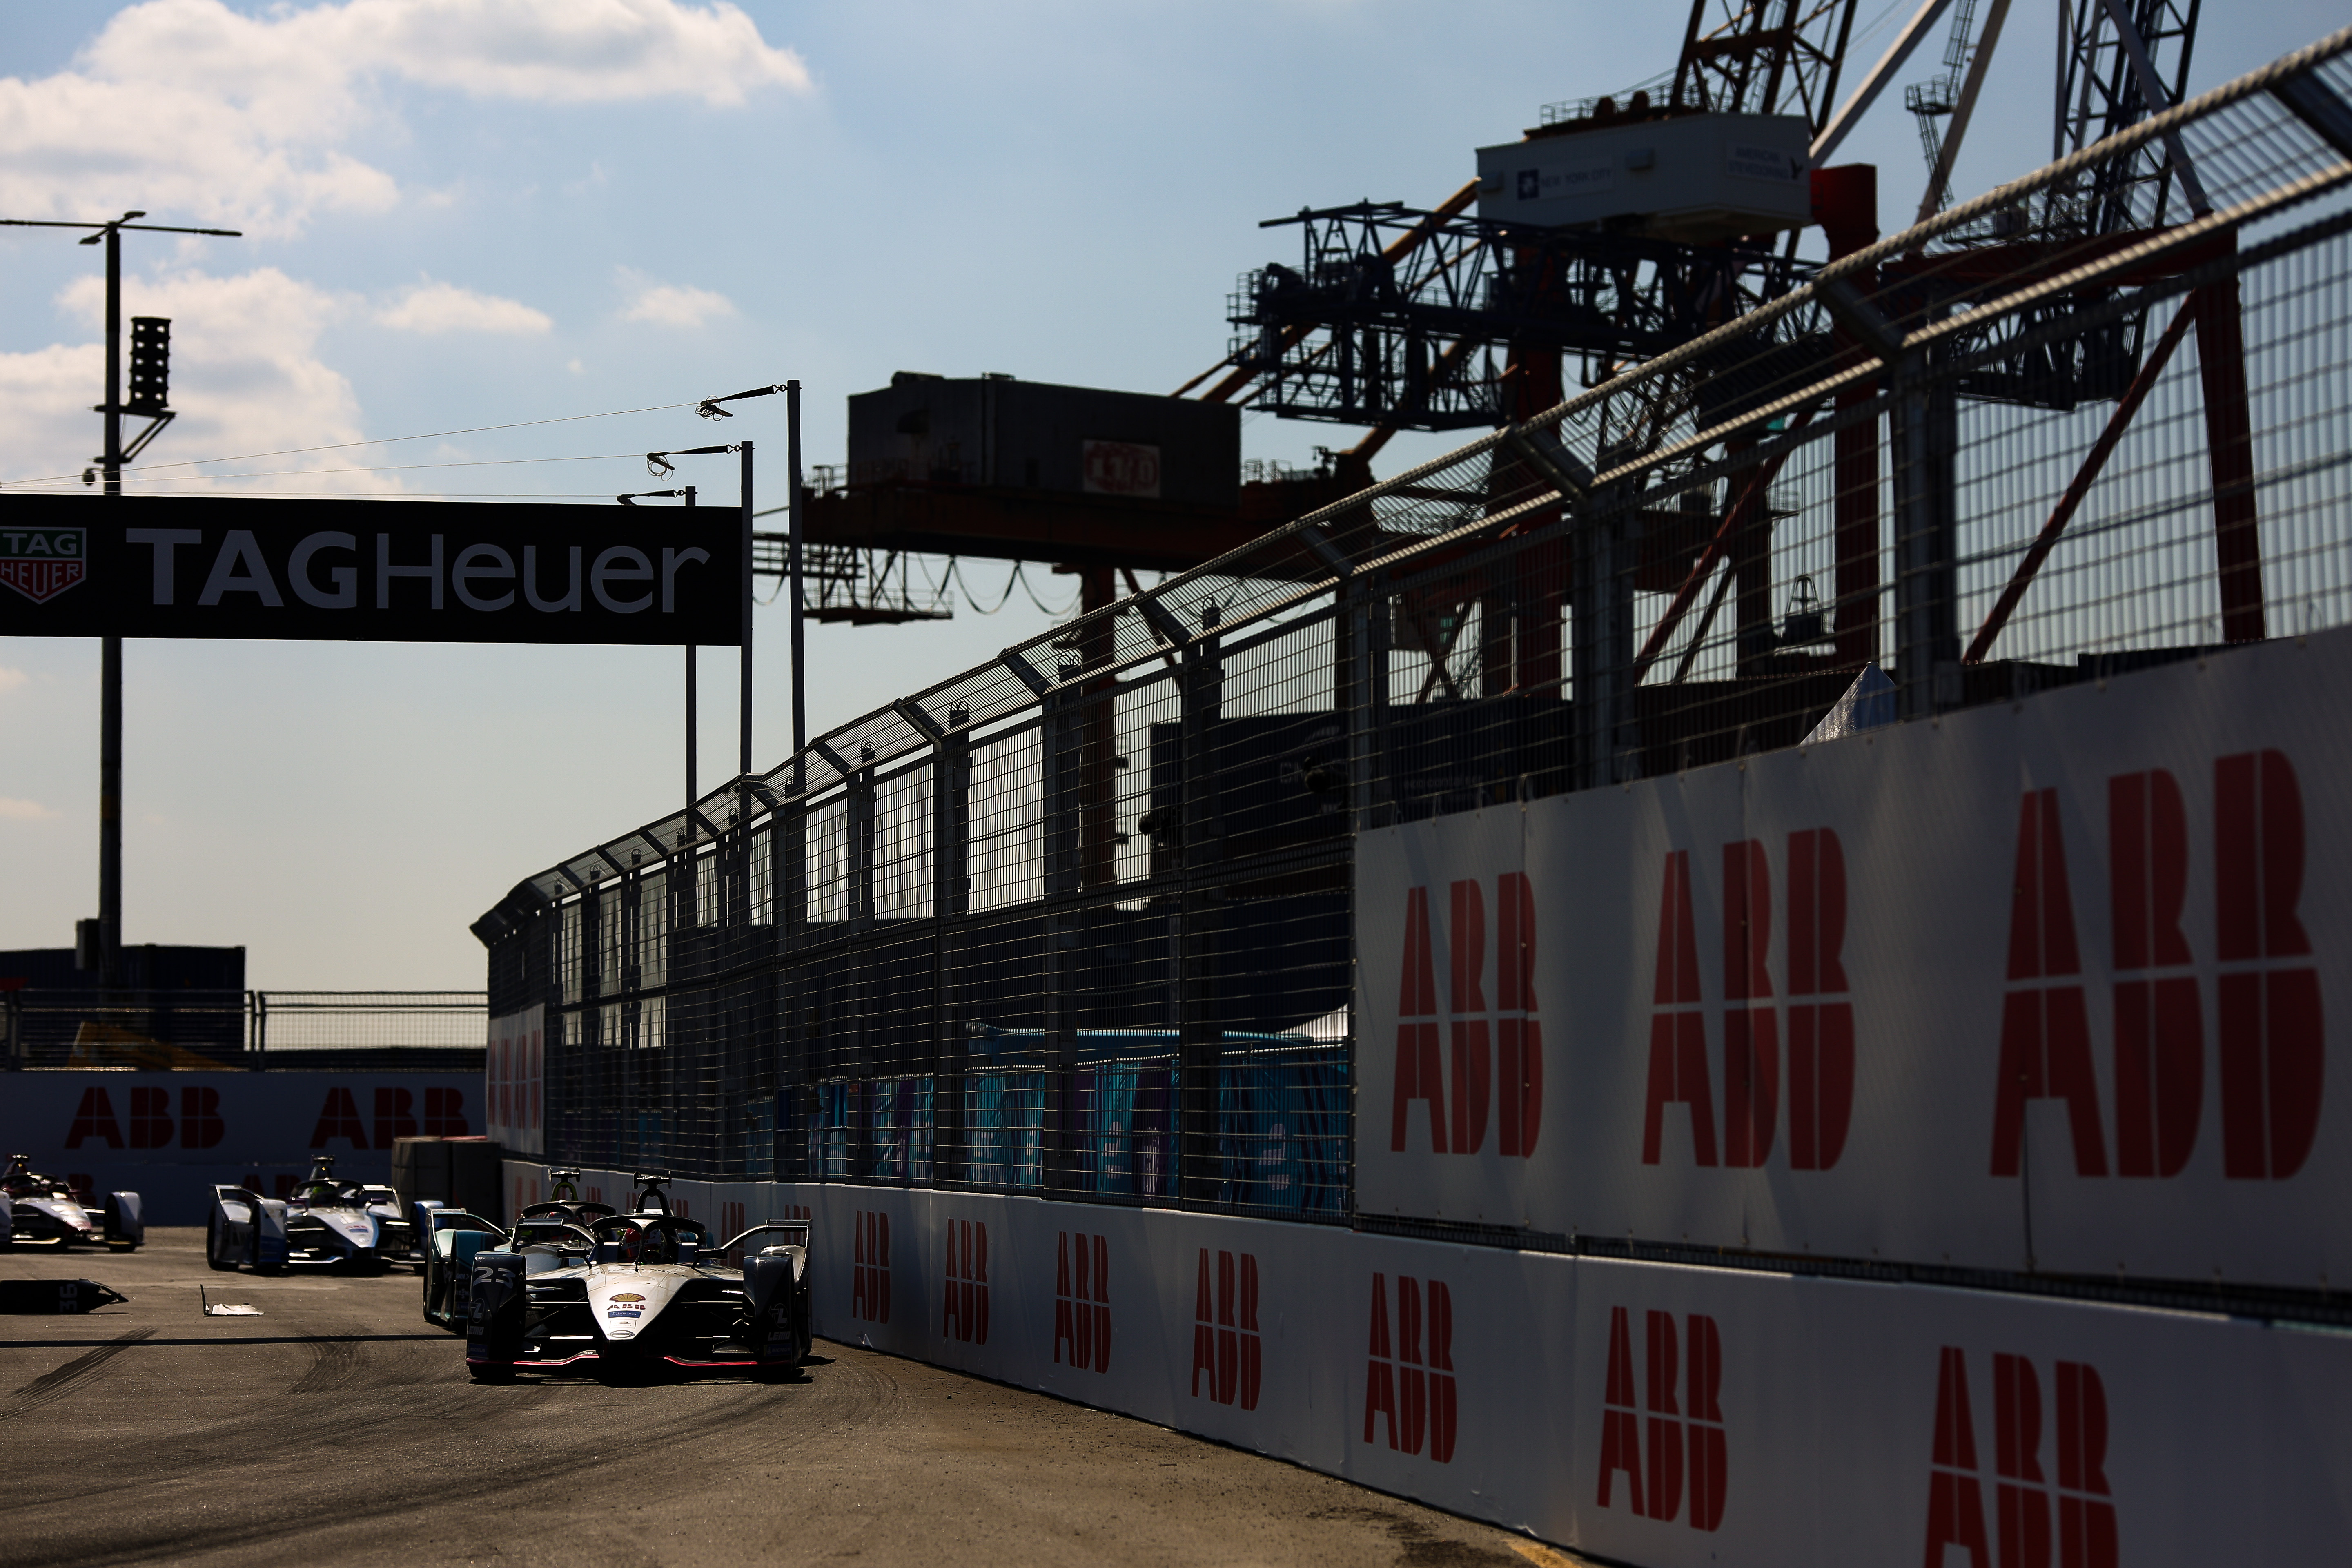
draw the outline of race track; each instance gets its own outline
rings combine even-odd
[[[802,1382],[759,1385],[730,1376],[611,1386],[586,1376],[478,1386],[465,1375],[460,1340],[422,1321],[415,1273],[263,1279],[206,1270],[200,1230],[155,1230],[137,1255],[0,1253],[0,1279],[94,1278],[132,1299],[85,1317],[0,1317],[0,1564],[222,1563],[398,1565],[490,1563],[551,1568],[756,1563],[1491,1565],[1505,1568],[1572,1561],[1496,1531],[1277,1462],[1047,1397],[822,1340]],[[198,1289],[262,1309],[262,1317],[205,1318]]]

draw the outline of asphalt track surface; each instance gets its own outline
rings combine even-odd
[[[798,1382],[757,1384],[730,1374],[615,1385],[580,1376],[478,1386],[465,1374],[461,1341],[422,1321],[414,1271],[267,1279],[207,1270],[199,1229],[156,1229],[136,1255],[0,1253],[0,1279],[96,1279],[132,1299],[88,1315],[0,1317],[0,1564],[520,1564],[520,1568],[853,1562],[866,1564],[1409,1564],[1418,1568],[1518,1568],[1575,1561],[1486,1526],[1150,1424],[824,1340]],[[199,1312],[198,1288],[265,1314],[209,1319]]]

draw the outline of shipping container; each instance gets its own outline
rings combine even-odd
[[[849,479],[852,486],[912,482],[1004,487],[1230,509],[1239,505],[1240,412],[1231,405],[1156,395],[1023,381],[1003,374],[961,379],[900,371],[888,387],[849,397]]]

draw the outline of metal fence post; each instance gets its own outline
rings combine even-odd
[[[949,713],[947,733],[934,744],[932,770],[932,875],[933,1182],[961,1181],[967,1173],[964,1131],[964,1043],[950,968],[959,954],[960,922],[969,909],[970,746],[965,731],[971,718],[967,710],[956,709]]]
[[[1217,1081],[1223,1043],[1216,994],[1217,946],[1214,915],[1220,900],[1210,884],[1222,852],[1217,792],[1217,738],[1222,711],[1223,666],[1219,638],[1203,636],[1182,653],[1180,739],[1181,799],[1177,849],[1179,889],[1171,935],[1176,980],[1175,1011],[1178,1034],[1177,1192],[1179,1203],[1214,1203],[1222,1194],[1223,1175],[1216,1138]],[[1211,602],[1202,611],[1204,631],[1219,625],[1218,607]]]
[[[1895,393],[1889,420],[1894,449],[1896,677],[1904,718],[1921,719],[1960,701],[1956,570],[1958,398],[1949,378],[1933,379],[1925,354],[1916,351],[1906,355],[1895,377]]]
[[[1085,936],[1082,913],[1057,906],[1083,885],[1084,724],[1082,702],[1063,689],[1045,699],[1042,733],[1045,910],[1043,917],[1042,1070],[1045,1100],[1041,1134],[1042,1185],[1049,1191],[1065,1185],[1070,1174],[1071,1151],[1066,1121],[1073,1011],[1071,1001],[1073,956]],[[1057,677],[1066,683],[1081,672],[1076,660],[1061,664]]]
[[[1631,720],[1629,681],[1634,658],[1633,562],[1625,536],[1632,519],[1631,498],[1620,486],[1585,509],[1567,504],[1562,510],[1573,542],[1574,558],[1570,601],[1572,647],[1571,686],[1576,742],[1574,763],[1578,787],[1591,788],[1620,782]]]

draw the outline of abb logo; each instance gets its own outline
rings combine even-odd
[[[961,1342],[986,1344],[989,1327],[988,1235],[985,1222],[950,1220],[946,1228],[946,1256],[942,1271],[946,1304],[941,1332]]]
[[[159,1087],[131,1087],[129,1091],[129,1148],[157,1149],[172,1146],[174,1131],[171,1090]],[[182,1148],[201,1149],[215,1147],[225,1135],[225,1124],[219,1114],[219,1090],[207,1087],[183,1088],[178,1131]],[[66,1148],[79,1148],[86,1138],[97,1137],[112,1148],[123,1147],[107,1090],[98,1088],[86,1089],[68,1131]]]
[[[1192,1397],[1200,1397],[1204,1374],[1209,1380],[1209,1397],[1218,1405],[1238,1405],[1245,1411],[1256,1409],[1260,1394],[1262,1357],[1257,1319],[1259,1275],[1255,1256],[1220,1250],[1215,1256],[1213,1297],[1210,1252],[1199,1248],[1192,1382]]]
[[[2000,1540],[1999,1568],[2051,1568],[2054,1529],[2058,1568],[2115,1568],[2118,1562],[2117,1519],[2104,1470],[2108,1421],[2104,1386],[2095,1367],[2063,1360],[2054,1363],[2055,1462],[2046,1469],[2042,1455],[2043,1400],[2041,1374],[2026,1357],[1998,1353],[1992,1358],[1995,1491],[1994,1525]],[[1948,1561],[1947,1546],[1967,1552],[1973,1568],[1996,1568],[1989,1544],[1965,1352],[1948,1345],[1940,1350],[1925,1559],[1931,1568]]]
[[[157,1149],[172,1146],[174,1131],[171,1090],[159,1087],[131,1086],[128,1090],[129,1148]],[[192,1086],[180,1089],[177,1144],[188,1150],[216,1147],[226,1133],[217,1087]],[[110,1149],[123,1149],[127,1142],[109,1089],[95,1085],[84,1090],[68,1129],[64,1147],[77,1150],[89,1139],[102,1142]],[[369,1149],[368,1131],[351,1089],[329,1088],[312,1131],[309,1147],[322,1150],[331,1138],[346,1138],[357,1149]],[[386,1086],[374,1089],[374,1148],[389,1148],[395,1138],[415,1135],[421,1131],[411,1089]],[[426,1135],[463,1135],[467,1132],[462,1089],[426,1088],[421,1130]]]
[[[1107,1373],[1110,1354],[1111,1323],[1108,1301],[1109,1256],[1107,1239],[1097,1234],[1057,1232],[1057,1247],[1054,1360],[1061,1363],[1066,1347],[1070,1365]]]
[[[465,1136],[467,1130],[463,1110],[463,1090],[447,1088],[429,1088],[425,1090],[425,1110],[421,1125],[415,1112],[415,1095],[407,1089],[386,1086],[374,1089],[374,1147],[389,1149],[395,1138],[406,1136]],[[311,1133],[309,1148],[322,1149],[333,1138],[347,1138],[355,1150],[370,1147],[354,1097],[348,1089],[330,1089]]]
[[[740,1202],[723,1202],[720,1206],[719,1240],[723,1242],[740,1235],[746,1226],[746,1205]]]
[[[1846,912],[1846,884],[1842,846],[1833,829],[1792,831],[1786,845],[1787,1076],[1790,1168],[1824,1171],[1835,1167],[1846,1140],[1853,1091],[1854,1051],[1853,1013],[1842,956]],[[1780,1122],[1781,1023],[1768,961],[1771,934],[1771,870],[1765,843],[1744,839],[1723,847],[1722,1165],[1760,1167],[1770,1154]],[[1643,1126],[1643,1163],[1660,1163],[1666,1108],[1681,1104],[1688,1113],[1695,1161],[1703,1167],[1718,1164],[1714,1083],[1711,1078],[1688,850],[1669,851],[1664,871]]]
[[[855,1319],[885,1325],[889,1321],[890,1284],[889,1215],[885,1212],[859,1211],[856,1214],[851,1316]]]
[[[2324,1013],[2311,941],[2298,916],[2306,845],[2297,775],[2283,752],[2264,751],[2219,758],[2214,767],[2214,955],[2219,961],[2217,1050],[2224,1176],[2283,1181],[2301,1169],[2315,1137],[2323,1089]],[[2185,1167],[2200,1136],[2205,1084],[2204,1013],[2183,918],[2189,879],[2189,834],[2179,785],[2168,771],[2151,770],[2109,779],[2108,811],[2114,983],[2115,1174],[2174,1176]],[[2026,1103],[2050,1098],[2065,1103],[2078,1175],[2109,1174],[2056,790],[2028,792],[2021,809],[1991,1154],[1993,1175],[2019,1174]]]
[[[1449,1463],[1455,1446],[1457,1416],[1456,1382],[1451,1360],[1452,1311],[1449,1289],[1439,1280],[1420,1281],[1401,1275],[1396,1280],[1393,1337],[1387,1281],[1381,1273],[1372,1275],[1370,1345],[1363,1441],[1373,1443],[1380,1418],[1385,1417],[1387,1447],[1413,1456],[1421,1453],[1426,1436],[1430,1457],[1438,1463]]]
[[[1405,1151],[1411,1104],[1425,1100],[1431,1149],[1434,1153],[1476,1153],[1484,1147],[1490,1109],[1498,1109],[1497,1149],[1506,1157],[1531,1157],[1539,1133],[1543,1087],[1542,1049],[1534,984],[1535,915],[1531,884],[1521,873],[1506,873],[1496,879],[1497,931],[1495,1008],[1489,1009],[1484,994],[1486,910],[1482,887],[1476,880],[1455,880],[1450,885],[1449,984],[1443,1017],[1435,982],[1428,888],[1413,887],[1407,893],[1391,1128],[1391,1151]]]
[[[1691,1313],[1680,1335],[1673,1313],[1650,1310],[1645,1314],[1643,1358],[1638,1378],[1628,1308],[1612,1308],[1601,1426],[1597,1505],[1612,1508],[1615,1477],[1625,1476],[1628,1506],[1638,1516],[1666,1522],[1681,1517],[1687,1481],[1687,1524],[1711,1533],[1721,1524],[1727,1498],[1727,1447],[1719,1399],[1722,1367],[1721,1337],[1714,1318]]]

